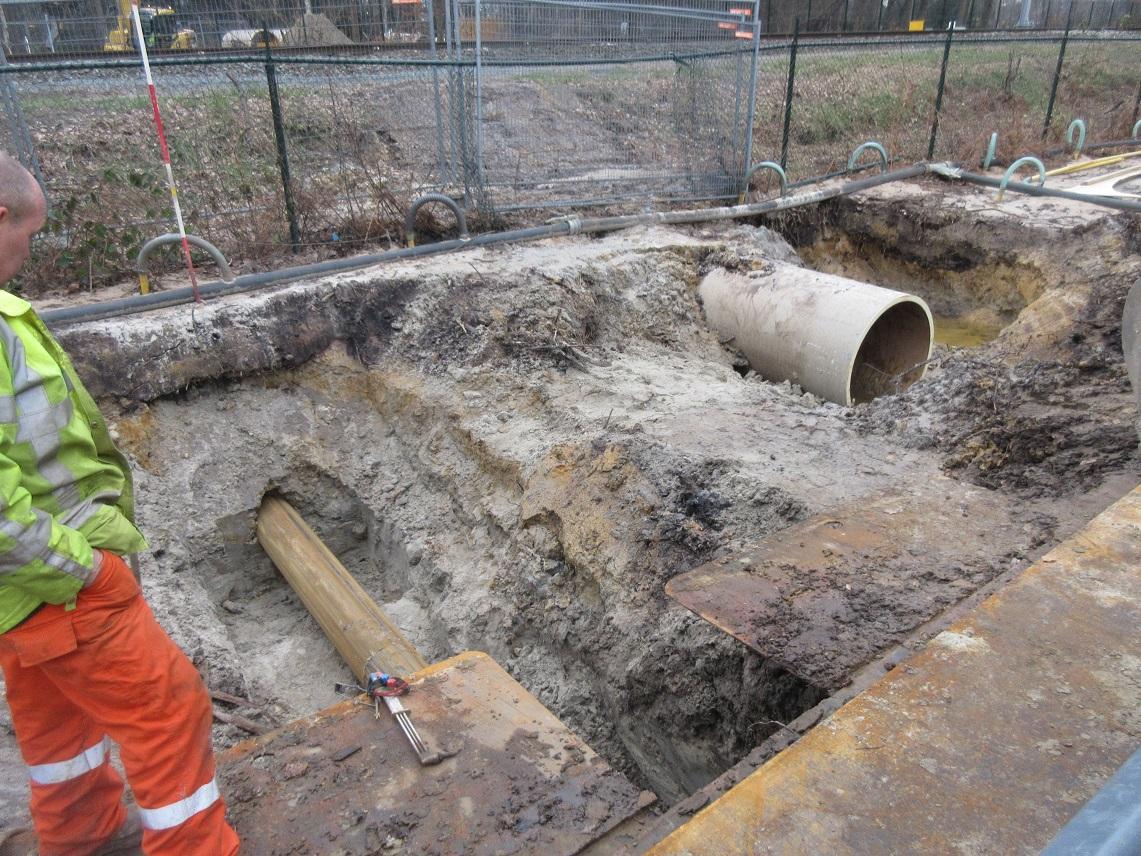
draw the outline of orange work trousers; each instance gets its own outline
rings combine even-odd
[[[73,609],[47,603],[18,626],[0,636],[0,656],[15,733],[31,779],[31,810],[42,854],[88,854],[117,832],[127,813],[122,803],[123,781],[109,762],[107,737],[115,741],[140,811],[145,853],[185,856],[229,856],[238,852],[238,838],[225,819],[225,807],[217,789],[211,740],[211,701],[197,670],[157,623],[129,567],[118,557],[105,552],[101,571],[92,585],[80,592]]]

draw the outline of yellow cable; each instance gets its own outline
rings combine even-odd
[[[1074,162],[1047,172],[1047,176],[1071,174],[1103,166],[1110,166],[1121,162],[1125,159],[1141,155],[1141,149],[1133,152],[1105,157],[1085,162]]]

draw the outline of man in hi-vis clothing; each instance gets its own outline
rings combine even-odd
[[[65,354],[24,300],[0,291],[0,658],[16,737],[29,770],[32,814],[41,854],[134,853],[140,845],[147,854],[226,856],[238,851],[238,838],[226,822],[215,778],[209,697],[197,670],[158,625],[123,557],[147,546],[134,524],[130,473],[90,395],[85,390]],[[0,152],[0,286],[10,281],[28,257],[30,239],[45,223],[45,199],[34,179],[13,159]],[[129,812],[122,802],[123,782],[109,761],[108,738],[116,742],[138,807]]]

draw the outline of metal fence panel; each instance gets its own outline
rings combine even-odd
[[[394,61],[381,64],[315,58],[286,60],[276,64],[290,165],[301,228],[308,242],[334,242],[347,251],[359,242],[400,241],[400,219],[414,197],[423,191],[449,186],[450,133],[443,110],[437,111],[436,95],[446,98],[448,69]]]
[[[1042,38],[974,40],[964,37],[953,47],[948,68],[940,135],[935,154],[939,157],[958,160],[977,166],[984,154],[991,134],[997,131],[1000,156],[1007,160],[1040,148],[1044,122],[1059,51],[1059,40]]]
[[[1141,93],[1141,42],[1071,36],[1059,85],[1051,130],[1051,139],[1060,141],[1070,121],[1081,117],[1087,125],[1090,140],[1116,140],[1128,138],[1137,119]]]
[[[474,97],[470,115],[478,172],[473,181],[486,192],[486,204],[499,210],[548,204],[728,198],[737,194],[747,164],[749,116],[759,35],[753,24],[758,9],[752,1],[733,8],[718,0],[694,0],[690,5],[666,7],[617,2],[575,2],[571,0],[456,0],[450,6],[456,30],[452,56],[474,66]]]
[[[850,151],[869,139],[882,143],[891,157],[913,162],[925,158],[943,49],[942,37],[924,36],[880,42],[876,44],[874,67],[867,63],[866,55],[858,48],[842,41],[802,43],[799,52],[790,136],[789,172],[799,175],[814,175],[844,169]]]
[[[780,160],[788,116],[787,174],[794,183],[845,170],[850,151],[867,140],[881,141],[896,162],[926,158],[947,34],[923,33],[852,38],[800,36],[791,103],[787,98],[792,39],[776,37],[754,46],[747,15],[718,12],[740,6],[696,0],[663,14],[637,15],[621,2],[492,3],[474,27],[474,0],[453,0],[446,5],[416,4],[400,14],[407,41],[398,43],[392,17],[385,28],[390,45],[372,52],[275,48],[203,55],[159,54],[153,64],[187,227],[218,245],[240,267],[282,264],[294,248],[314,257],[401,242],[403,214],[416,195],[439,190],[465,202],[469,212],[500,216],[519,208],[634,207],[735,199],[749,164]],[[53,217],[20,286],[32,294],[48,285],[90,288],[129,277],[141,242],[171,228],[170,206],[138,59],[100,59],[76,63],[0,62],[0,145],[43,173]],[[1129,136],[1141,91],[1141,38],[1122,34],[1070,34],[1048,133],[1042,136],[1061,45],[1060,35],[953,32],[934,155],[977,165],[992,131],[998,131],[1000,162],[1058,145],[1071,118],[1086,120],[1090,142]],[[450,231],[450,216],[435,224],[430,206],[418,228],[423,236]],[[751,182],[759,193],[776,192],[766,171]],[[178,267],[172,251],[154,264]],[[291,181],[283,179],[282,154],[289,158]],[[270,74],[276,83],[276,112],[271,101]]]

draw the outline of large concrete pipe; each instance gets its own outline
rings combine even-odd
[[[427,663],[292,507],[279,497],[265,497],[257,518],[257,537],[263,548],[315,618],[355,676],[363,683],[371,668],[397,675],[408,675],[426,667]]]
[[[759,374],[773,381],[788,380],[825,399],[848,406],[903,389],[922,377],[933,342],[933,319],[926,303],[915,296],[783,263],[773,263],[764,269],[743,274],[717,269],[706,275],[699,288],[708,322],[726,341],[740,350]]]

